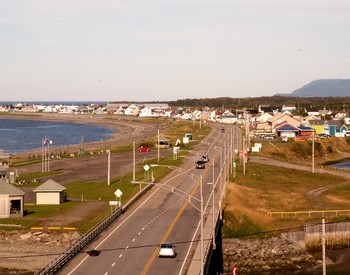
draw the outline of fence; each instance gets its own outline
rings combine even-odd
[[[147,191],[153,186],[149,185],[143,189],[139,192],[122,207],[115,210],[110,214],[102,221],[82,236],[68,248],[65,252],[61,254],[51,261],[48,265],[41,269],[34,274],[40,275],[44,275],[53,274],[57,271],[66,263],[78,253],[104,230],[109,226],[123,213],[135,202]]]
[[[320,215],[323,217],[331,215],[337,216],[340,214],[348,213],[346,214],[350,215],[350,210],[319,210],[317,211],[283,211],[271,212],[267,212],[268,215],[271,216],[279,215],[282,218],[284,218],[292,216],[296,217],[299,216],[303,216],[308,215],[309,218],[311,218],[311,215]]]

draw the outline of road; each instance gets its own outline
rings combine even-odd
[[[210,197],[213,187],[213,175],[219,173],[219,147],[222,148],[223,142],[229,138],[229,130],[226,135],[220,132],[218,127],[214,127],[210,135],[204,139],[196,149],[191,152],[180,169],[176,168],[163,180],[155,186],[140,200],[114,223],[108,230],[104,232],[95,240],[85,250],[94,248],[100,250],[101,254],[97,257],[91,257],[84,253],[79,254],[63,267],[58,274],[181,274],[186,274],[192,260],[192,256],[200,240],[199,232],[201,216],[199,197],[201,182],[203,187],[203,214],[206,221],[211,203]],[[158,244],[165,241],[169,241],[175,243],[177,250],[177,258],[158,258]],[[195,162],[202,154],[207,154],[212,158],[206,169],[195,169]],[[191,204],[175,193],[170,192],[159,185],[172,186],[192,197]],[[218,180],[214,187],[217,193],[220,189]],[[213,159],[216,166],[212,167]],[[150,169],[157,169],[156,166]]]

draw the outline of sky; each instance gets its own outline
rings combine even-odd
[[[229,97],[233,98],[271,96],[277,93],[290,93],[314,80],[321,79],[350,79],[350,0],[110,0],[0,0],[0,101],[170,101],[182,99]]]

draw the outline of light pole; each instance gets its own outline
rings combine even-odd
[[[200,210],[192,204],[196,210],[200,211],[200,219],[201,217],[200,226],[201,235],[200,246],[200,251],[201,273],[199,274],[203,275],[204,273],[204,230],[203,219],[204,221],[203,214],[203,200],[202,175],[199,176],[200,184],[200,200],[199,198],[200,204]],[[195,176],[198,177],[198,176],[188,171],[187,171],[175,166],[165,165],[154,164],[150,164],[150,167],[166,167],[173,170],[178,170],[187,173],[193,177]],[[190,198],[192,196],[188,194]]]
[[[106,150],[106,151],[108,155],[108,165],[107,180],[109,186],[110,184],[110,160],[111,152],[110,150]]]

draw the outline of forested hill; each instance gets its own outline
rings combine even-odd
[[[182,99],[174,101],[167,102],[170,106],[189,107],[202,108],[207,107],[219,109],[233,109],[242,108],[257,109],[259,105],[266,105],[276,107],[281,107],[284,105],[290,106],[294,106],[298,108],[308,107],[312,107],[321,109],[325,108],[329,110],[350,110],[350,97],[309,97],[311,98],[304,97],[282,96],[273,96],[269,97],[258,97],[236,98],[227,97],[215,98],[191,99]]]

